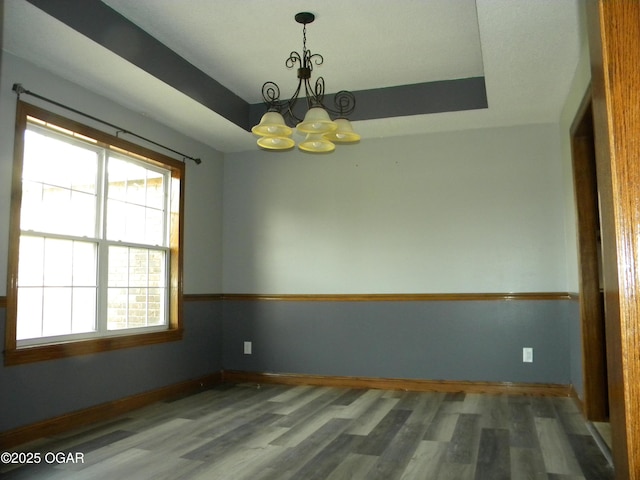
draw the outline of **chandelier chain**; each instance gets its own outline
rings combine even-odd
[[[303,27],[303,56],[306,56],[307,49],[306,48],[306,24],[304,24]]]

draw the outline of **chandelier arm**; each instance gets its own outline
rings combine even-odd
[[[324,78],[320,75],[316,80],[312,94],[315,101],[321,105],[326,109],[323,102],[325,93],[325,87]]]
[[[313,54],[312,55],[310,51],[307,51],[308,55],[308,61],[309,67],[312,71],[313,69],[312,64],[314,63],[319,66],[323,64],[324,60],[322,55],[317,53]]]
[[[307,101],[307,108],[312,108],[310,107],[316,106],[320,103],[316,97],[314,95],[310,85],[309,79],[306,79],[302,82],[304,82],[304,89],[305,97]]]
[[[269,110],[275,110],[279,111],[281,106],[280,95],[280,91],[279,87],[276,83],[271,81],[268,81],[263,84],[262,89],[262,96],[265,104]]]
[[[285,61],[285,66],[290,69],[294,67],[297,62],[300,66],[304,66],[303,60],[298,52],[294,51],[292,51],[289,56]]]
[[[355,96],[352,92],[345,90],[341,90],[334,95],[334,101],[335,109],[329,109],[330,112],[337,115],[341,118],[349,116],[355,110],[356,102]]]

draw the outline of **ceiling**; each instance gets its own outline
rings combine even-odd
[[[312,76],[323,75],[328,92],[351,89],[361,99],[356,109],[366,113],[353,123],[365,142],[369,138],[504,125],[557,122],[577,66],[584,37],[579,0],[306,0],[281,0],[269,2],[258,0],[5,0],[4,9],[3,49],[13,54],[158,121],[220,151],[229,152],[255,149],[255,138],[248,130],[248,111],[261,103],[260,88],[267,79],[279,83],[284,98],[295,90],[296,75],[283,64],[291,51],[302,51],[302,27],[292,19],[298,11],[312,11],[317,17],[307,28],[307,48],[324,56],[324,64],[315,68]],[[485,103],[441,108],[443,94],[459,97],[470,89],[458,79],[479,79]],[[458,93],[444,94],[433,86],[458,85]]]

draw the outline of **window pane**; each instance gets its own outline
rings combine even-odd
[[[25,231],[30,230],[42,232],[94,237],[95,233],[96,213],[96,195],[72,190],[66,188],[31,182],[24,182],[23,187],[21,214],[21,230]]]
[[[18,285],[23,286],[32,286],[55,285],[68,286],[72,285],[79,286],[96,286],[97,282],[96,275],[96,244],[90,242],[34,237],[23,235],[20,240],[20,251]]]
[[[165,227],[165,175],[121,158],[109,157],[108,165],[107,239],[164,246],[166,242]]]
[[[151,250],[149,253],[149,287],[165,287],[165,254],[163,251],[159,251]]]
[[[118,330],[128,328],[138,328],[148,326],[158,326],[166,324],[164,311],[165,299],[165,289],[161,288],[152,288],[133,287],[129,288],[110,288],[108,302],[109,307],[108,330]]]
[[[155,245],[163,245],[163,236],[158,234],[158,229],[150,230],[149,235],[155,241],[151,242],[147,240],[146,215],[148,209],[137,205],[109,200],[107,206],[108,217],[107,224],[107,238],[110,240],[115,240],[139,243],[147,243]]]
[[[146,226],[145,237],[145,243],[153,245],[164,245],[164,212],[160,210],[146,209],[146,217],[145,222]]]
[[[44,242],[44,285],[51,286],[72,286],[72,275],[73,241],[47,238]]]
[[[107,205],[107,230],[106,235],[109,240],[121,240],[126,238],[126,204],[116,200],[108,200]]]
[[[114,200],[109,200],[107,204],[107,238],[110,240],[126,241],[138,243],[145,243],[145,208],[138,206]]]
[[[44,239],[39,237],[23,236],[20,237],[19,252],[18,286],[40,286],[44,285]]]
[[[148,325],[161,325],[165,324],[164,317],[165,293],[165,288],[150,288],[148,292]]]
[[[143,169],[138,167],[135,175],[127,181],[126,202],[141,205],[145,205],[146,195],[146,171]]]
[[[98,155],[96,151],[88,149],[64,139],[53,138],[36,132],[28,130],[25,137],[25,154],[23,166],[23,192],[21,210],[21,229],[80,236],[95,236],[97,202],[96,198],[97,184]]]
[[[125,240],[138,243],[145,243],[145,209],[146,208],[131,204],[126,204],[125,219],[126,219],[125,234]]]
[[[165,287],[164,269],[165,259],[165,252],[160,250],[155,250],[115,246],[109,247],[109,270],[108,279],[109,287],[144,287],[148,286]]]
[[[114,158],[110,158],[108,165],[108,198],[112,199],[116,199],[124,201],[126,200],[126,187],[128,172],[128,163]]]
[[[62,335],[71,333],[72,292],[72,288],[45,288],[43,298],[43,336],[51,336]]]
[[[128,263],[129,255],[127,247],[109,247],[108,266],[108,285],[111,287],[124,287],[128,286],[128,274],[129,268]]]
[[[70,182],[70,188],[75,191],[95,195],[97,191],[97,181],[98,153],[91,151],[86,153],[86,158],[75,158],[69,159],[69,170],[66,172]]]
[[[25,132],[25,147],[23,163],[23,179],[44,183],[69,189],[73,188],[84,192],[95,193],[96,189],[96,182],[98,155],[94,149],[87,148],[64,137],[58,138],[40,133],[30,129]]]
[[[166,324],[164,307],[166,294],[164,273],[165,267],[165,252],[154,250],[128,247],[112,246],[109,250],[109,276],[108,311],[108,329],[113,330]]]
[[[21,211],[20,224],[22,230],[36,230],[38,226],[42,224],[42,205],[43,185],[40,183],[25,181],[22,185],[22,194]]]
[[[130,249],[130,259],[129,282],[129,286],[146,287],[148,279],[148,251],[139,249]]]
[[[137,328],[146,326],[147,312],[147,288],[130,288],[129,291],[128,316],[128,328]]]
[[[127,328],[128,304],[128,288],[108,288],[108,321],[107,328],[110,330],[115,330]]]
[[[147,172],[147,190],[146,205],[151,208],[162,210],[164,209],[165,188],[164,181],[164,176],[160,173],[149,170]]]
[[[148,170],[140,165],[122,160],[121,162],[127,166],[122,170],[126,170],[126,193],[125,198],[126,202],[141,205],[146,205],[146,181]]]
[[[17,322],[16,329],[17,331],[16,338],[18,340],[42,337],[43,288],[23,287],[18,288],[17,303]]]
[[[72,329],[71,333],[84,333],[96,330],[96,302],[97,288],[73,288],[72,311]]]
[[[97,199],[95,195],[75,191],[71,191],[71,195],[68,207],[67,216],[70,217],[68,223],[65,233],[71,235],[93,237],[95,236],[96,212]]]
[[[72,282],[73,286],[88,286],[93,287],[97,286],[97,263],[96,258],[97,244],[88,242],[73,241]]]
[[[145,198],[146,194],[145,189],[147,173],[147,169],[137,164],[111,156],[108,162],[108,198],[113,199],[119,199],[130,203],[134,203],[140,205],[145,205]]]

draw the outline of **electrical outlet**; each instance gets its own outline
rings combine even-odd
[[[533,348],[529,347],[524,347],[523,350],[523,360],[521,360],[525,363],[532,363],[533,361]]]
[[[244,354],[249,355],[253,354],[252,353],[252,342],[250,341],[244,341]]]

